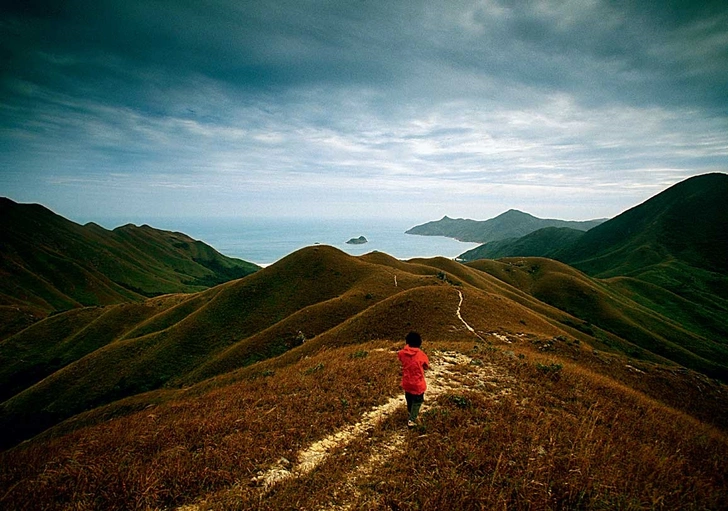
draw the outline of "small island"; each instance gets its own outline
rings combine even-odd
[[[365,236],[360,236],[357,238],[352,238],[350,239],[345,243],[350,244],[357,245],[362,244],[366,244],[368,241]]]

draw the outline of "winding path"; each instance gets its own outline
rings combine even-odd
[[[337,455],[337,451],[357,439],[372,431],[387,418],[405,406],[403,396],[398,395],[362,415],[361,420],[355,424],[349,425],[313,443],[298,453],[295,463],[283,458],[251,480],[262,498],[275,486],[307,475],[330,458]],[[477,362],[464,354],[452,351],[433,351],[431,355],[431,368],[426,373],[428,388],[425,408],[435,406],[438,396],[451,391],[474,390],[487,391],[495,400],[510,393],[515,380],[496,365]],[[402,414],[403,428],[387,435],[370,448],[371,454],[354,470],[346,475],[326,498],[334,502],[322,503],[316,510],[348,510],[359,506],[366,497],[362,492],[362,488],[366,488],[366,479],[391,458],[403,454],[408,432],[404,427],[404,414]],[[456,312],[457,318],[479,339],[484,340],[461,316],[463,293],[458,290],[460,299]],[[196,504],[181,506],[177,511],[199,511],[205,503],[204,498]],[[238,492],[244,486],[238,483],[229,490]]]
[[[404,398],[400,395],[388,399],[388,401],[364,414],[359,422],[348,426],[312,444],[307,448],[299,452],[296,463],[286,467],[286,463],[278,463],[265,472],[252,480],[259,485],[264,494],[271,486],[308,474],[331,456],[334,450],[344,447],[354,440],[371,431],[393,413],[404,406]],[[470,357],[454,351],[434,351],[432,355],[431,368],[426,374],[428,385],[427,396],[428,402],[433,403],[442,394],[467,388],[485,388],[494,392],[498,395],[510,393],[509,386],[512,379],[504,374],[501,369],[493,365],[475,365]],[[385,462],[391,455],[400,452],[399,448],[405,440],[405,429],[394,434],[378,445],[369,459],[347,478],[345,484],[351,484],[361,477],[371,474],[375,467]],[[466,366],[470,370],[466,372],[454,370],[458,366]]]
[[[459,303],[456,312],[457,318],[463,323],[465,327],[475,335],[480,340],[485,342],[485,339],[475,331],[475,329],[466,322],[463,318],[461,314],[461,308],[464,298],[462,292],[458,289],[459,299]]]
[[[398,395],[365,413],[359,422],[345,427],[315,442],[297,454],[295,462],[282,458],[250,481],[262,499],[276,485],[284,484],[305,476],[332,457],[346,455],[340,453],[342,448],[371,432],[388,417],[404,408],[404,396]],[[436,406],[438,397],[449,392],[461,392],[465,390],[476,390],[487,392],[495,401],[510,393],[515,380],[496,365],[477,362],[464,354],[452,351],[432,351],[431,356],[431,369],[425,373],[428,384],[427,397],[423,411]],[[367,498],[367,479],[389,460],[404,453],[408,435],[414,434],[405,428],[405,414],[402,413],[402,429],[387,434],[371,446],[369,456],[355,469],[343,476],[330,492],[322,497],[323,501],[315,510],[348,510],[362,507]],[[199,502],[178,507],[176,511],[199,511],[206,508],[204,496]],[[246,491],[247,484],[241,481],[230,488],[230,492]]]

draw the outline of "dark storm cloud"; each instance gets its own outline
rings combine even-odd
[[[301,181],[317,189],[408,188],[415,182],[423,188],[458,190],[456,183],[493,183],[510,187],[539,182],[562,187],[661,187],[696,172],[726,168],[728,121],[728,9],[723,2],[531,1],[302,1],[71,0],[4,2],[0,18],[0,185],[15,191],[32,190],[35,181],[127,187],[124,175],[148,176],[149,182],[161,187],[242,188],[264,191]],[[460,193],[476,195],[486,190],[476,187]]]
[[[419,85],[408,94],[467,95],[467,83],[458,83],[459,72],[489,78],[504,86],[510,83],[573,92],[587,99],[598,93],[612,100],[690,104],[725,109],[725,91],[728,84],[728,49],[726,43],[726,10],[717,3],[683,2],[659,3],[660,7],[641,7],[653,3],[531,2],[287,2],[74,1],[19,3],[4,15],[3,82],[22,80],[68,93],[83,93],[95,99],[155,110],[165,108],[165,91],[183,88],[198,74],[243,90],[279,91],[302,85],[353,85],[389,88],[400,94],[404,86]]]
[[[53,15],[38,17],[10,17],[5,26],[12,38],[3,38],[6,57],[5,79],[26,79],[70,92],[75,86],[91,93],[103,94],[102,99],[144,103],[198,75],[221,81],[241,89],[279,89],[302,83],[357,82],[378,81],[386,70],[380,63],[386,56],[371,46],[382,38],[369,30],[378,20],[386,23],[386,9],[373,20],[357,19],[324,4],[312,7],[302,2],[281,3],[259,2],[103,2],[69,2]],[[118,90],[113,85],[125,85]]]

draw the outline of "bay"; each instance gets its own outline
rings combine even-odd
[[[404,232],[418,223],[412,220],[394,219],[383,220],[351,219],[277,218],[156,218],[143,221],[155,228],[182,232],[213,247],[222,254],[266,266],[301,248],[318,244],[330,245],[355,256],[375,251],[383,252],[399,259],[440,256],[454,258],[479,244],[460,242],[451,238],[411,235]],[[360,245],[346,244],[348,239],[366,236],[368,243]],[[109,229],[125,223],[109,219],[98,222]]]

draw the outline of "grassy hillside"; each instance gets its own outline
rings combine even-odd
[[[521,237],[489,242],[461,254],[457,259],[466,262],[481,259],[498,259],[504,257],[513,257],[526,256],[558,258],[558,253],[576,242],[585,233],[576,229],[561,227],[546,227]]]
[[[0,507],[11,509],[188,509],[386,509],[575,508],[588,509],[652,507],[718,509],[728,488],[728,390],[724,384],[667,360],[676,358],[707,372],[714,369],[722,346],[709,343],[626,294],[646,295],[630,280],[595,280],[570,267],[547,259],[480,261],[465,265],[443,258],[400,261],[378,252],[354,258],[330,246],[305,248],[254,274],[198,293],[160,296],[136,303],[74,309],[46,319],[0,343],[0,388],[4,393],[0,419],[5,451],[0,453]],[[417,430],[406,431],[396,352],[409,329],[421,330],[432,365],[426,402]]]
[[[626,300],[656,314],[660,321],[668,319],[679,339],[678,345],[711,362],[724,366],[727,341],[725,319],[728,314],[728,212],[723,203],[728,187],[728,174],[708,174],[683,181],[638,206],[584,233],[552,229],[544,229],[518,239],[486,244],[460,256],[462,260],[471,261],[484,258],[543,256],[559,260],[601,279],[598,284],[608,290],[616,300]],[[588,301],[580,303],[575,299],[580,294],[574,289],[564,293],[540,294],[540,298],[557,307],[579,312],[581,318],[621,335],[628,335],[624,330],[609,325],[608,314],[596,313]],[[715,375],[723,374],[699,360],[688,361],[679,350],[665,347],[663,336],[648,322],[641,327],[645,332],[638,344],[649,350]],[[497,275],[509,282],[510,275],[501,273]]]
[[[715,173],[694,177],[677,184],[652,198],[588,232],[562,255],[563,260],[593,275],[599,276],[632,275],[641,273],[650,266],[672,259],[681,261],[693,267],[724,274],[728,271],[728,210],[723,202],[728,191],[728,175]]]
[[[0,229],[0,313],[5,320],[0,331],[0,339],[18,331],[52,312],[83,306],[118,304],[167,293],[195,292],[220,283],[244,276],[258,269],[256,265],[223,256],[210,247],[183,234],[130,225],[108,231],[95,224],[82,226],[61,217],[39,205],[15,203],[7,198],[0,198],[0,213],[3,219]]]
[[[719,300],[715,294],[707,293],[703,297],[692,295],[690,300],[671,292],[660,286],[638,279],[627,277],[616,277],[603,280],[609,288],[641,304],[682,325],[689,330],[698,333],[706,338],[711,338],[716,341],[728,339],[728,324],[725,313],[726,308],[722,306],[722,311],[717,307]],[[696,307],[696,303],[700,305],[702,300],[702,306]]]
[[[552,219],[542,219],[517,210],[510,210],[494,218],[483,221],[478,221],[466,219],[452,219],[446,216],[439,220],[416,226],[408,230],[407,234],[451,237],[461,241],[485,243],[522,237],[533,232],[547,227],[568,228],[582,231],[586,231],[602,223],[605,220],[579,221],[568,221]]]
[[[428,375],[430,388],[417,431],[406,431],[404,401],[398,388],[398,363],[394,352],[402,342],[388,339],[314,351],[283,363],[274,359],[240,370],[228,381],[213,380],[187,390],[146,396],[149,404],[121,414],[107,409],[108,417],[67,432],[39,438],[0,455],[0,504],[11,509],[170,509],[185,505],[185,509],[302,509],[340,508],[363,509],[482,509],[627,508],[720,509],[728,486],[728,439],[725,433],[631,388],[633,380],[659,388],[661,379],[670,386],[661,392],[679,392],[699,384],[712,396],[720,396],[713,384],[652,367],[642,374],[629,371],[625,359],[607,358],[602,362],[580,351],[578,363],[561,353],[544,353],[528,343],[488,345],[470,341],[448,342],[425,338],[425,347],[434,368]],[[592,371],[592,366],[611,364],[611,378]],[[711,406],[726,406],[720,399]]]
[[[634,285],[631,293],[626,293],[629,283],[621,279],[614,282],[593,279],[567,265],[543,258],[507,258],[499,261],[474,261],[470,266],[489,273],[578,319],[574,326],[594,336],[602,347],[617,349],[637,359],[656,360],[655,356],[674,361],[713,377],[728,381],[728,347],[725,324],[716,317],[708,315],[704,309],[697,309],[702,315],[691,313],[696,307],[684,307],[681,314],[675,315],[672,309],[664,308],[661,315],[656,304],[666,301],[666,291],[657,292]],[[674,297],[674,306],[685,305],[684,300]],[[653,296],[653,302],[647,304],[641,299],[645,296]],[[714,336],[715,331],[724,335]],[[607,333],[617,336],[610,338]]]
[[[15,394],[0,406],[0,424],[6,432],[5,442],[31,435],[81,411],[130,395],[175,383],[179,384],[214,374],[227,368],[233,359],[236,367],[278,354],[300,343],[298,333],[311,337],[339,323],[390,294],[403,291],[413,286],[443,284],[436,279],[402,274],[395,287],[392,272],[350,257],[331,247],[314,247],[296,253],[247,278],[222,285],[196,295],[190,295],[168,307],[144,304],[146,313],[134,318],[127,314],[119,318],[124,325],[108,325],[103,335],[95,338],[96,350],[82,350],[76,344],[89,325],[74,311],[47,319],[0,343],[0,357],[14,362],[0,376],[0,388]],[[75,359],[55,356],[61,345],[74,345]],[[64,320],[73,325],[50,337],[45,334]],[[18,357],[20,349],[38,350],[33,357]],[[47,353],[33,343],[52,346]]]
[[[185,295],[168,295],[139,304],[132,303],[101,307],[80,308],[50,317],[0,343],[0,402],[31,386],[69,364],[124,336],[129,329],[151,317],[158,315]]]
[[[560,229],[544,229],[531,235],[476,249],[459,257],[463,260],[519,256],[549,256],[576,267],[593,276],[601,277],[624,276],[644,276],[649,282],[663,272],[652,272],[656,267],[683,264],[681,268],[671,272],[668,278],[674,279],[675,288],[690,282],[691,276],[679,279],[685,267],[724,276],[728,270],[728,212],[723,202],[728,189],[728,175],[715,173],[693,177],[675,185],[645,202],[589,230],[581,235]],[[722,297],[727,292],[721,281]]]
[[[619,351],[639,359],[659,363],[670,360],[715,377],[726,379],[725,344],[695,333],[577,271],[550,260],[522,260],[510,262],[476,262],[468,266],[443,258],[399,261],[380,253],[355,258],[329,246],[305,248],[250,276],[196,294],[163,296],[140,303],[73,310],[50,317],[0,343],[0,394],[5,401],[0,405],[0,423],[5,447],[36,434],[81,412],[155,389],[185,387],[308,346],[328,347],[403,336],[411,329],[421,329],[443,341],[470,338],[484,342],[506,339],[538,339],[573,338],[602,350]],[[452,313],[460,307],[471,317],[467,326]]]

